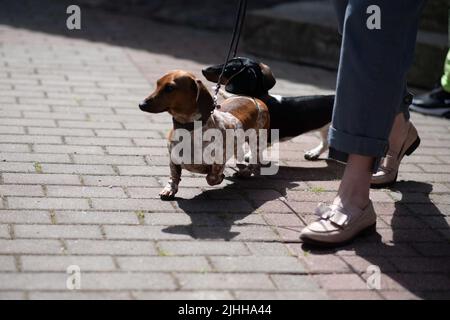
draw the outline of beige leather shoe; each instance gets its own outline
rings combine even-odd
[[[376,188],[381,188],[389,186],[396,182],[400,163],[404,156],[407,155],[408,156],[414,152],[421,142],[416,129],[412,123],[410,124],[406,138],[399,152],[389,149],[386,155],[381,161],[380,167],[376,173],[372,175],[371,183],[371,187]]]
[[[363,233],[372,232],[376,230],[376,215],[371,200],[367,207],[359,212],[353,212],[352,214],[348,214],[344,208],[334,205],[329,206],[321,205],[316,209],[316,214],[320,216],[318,220],[310,224],[302,230],[300,237],[303,242],[323,246],[337,246],[345,244],[351,241],[357,236]]]

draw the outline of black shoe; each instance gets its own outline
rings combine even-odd
[[[422,95],[415,97],[414,98],[410,107],[411,110],[424,114],[429,115],[439,116],[443,117],[450,118],[450,92],[445,91],[440,85],[431,91]]]

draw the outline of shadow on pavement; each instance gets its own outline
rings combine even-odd
[[[259,224],[239,222],[247,217],[269,202],[277,200],[281,197],[286,197],[287,191],[298,186],[303,181],[317,181],[338,179],[342,173],[343,166],[333,161],[327,161],[327,168],[279,167],[278,175],[263,177],[254,177],[246,179],[227,178],[228,184],[224,187],[220,187],[208,190],[190,199],[175,198],[175,200],[179,208],[190,217],[192,224],[166,227],[163,231],[168,233],[189,235],[197,239],[213,239],[230,240],[241,234],[232,230],[233,226],[254,226]],[[259,196],[258,193],[264,193],[264,196]],[[180,188],[184,188],[181,181]],[[266,226],[265,222],[262,226]]]
[[[16,28],[20,28],[74,39],[82,39],[94,42],[105,43],[121,47],[140,50],[156,54],[167,55],[180,59],[194,61],[203,66],[222,63],[228,46],[231,29],[227,32],[214,32],[186,27],[169,23],[165,24],[131,15],[116,14],[96,8],[92,8],[82,5],[81,30],[68,30],[66,26],[66,7],[74,3],[67,0],[52,1],[48,0],[37,1],[33,0],[2,0],[0,14],[0,23]],[[322,70],[311,76],[302,66],[287,65],[278,61],[264,61],[270,65],[272,70],[278,79],[282,78],[299,83],[305,83],[329,90],[334,90],[335,73]],[[144,56],[144,61],[137,62],[146,73],[146,65],[152,65],[156,61],[147,61]],[[155,75],[150,73],[146,75],[147,79],[153,83],[161,74]],[[183,69],[184,67],[181,63],[177,66],[167,66],[167,71],[174,69]],[[189,70],[199,75],[201,74],[199,66],[198,70]],[[291,95],[297,95],[295,91]]]
[[[335,253],[344,256],[349,253],[361,257],[366,260],[368,264],[378,266],[382,273],[381,290],[397,290],[401,287],[421,298],[428,299],[446,299],[450,298],[448,290],[450,286],[450,259],[449,255],[450,249],[449,241],[442,235],[450,233],[450,228],[443,213],[439,209],[431,200],[429,196],[433,188],[431,184],[421,182],[403,181],[397,183],[391,190],[401,192],[403,198],[395,203],[395,209],[390,223],[392,228],[384,229],[377,228],[377,233],[365,238],[359,238],[349,245],[335,249],[320,249],[304,244],[303,249],[314,255],[319,255]],[[420,230],[412,225],[405,225],[408,218],[414,218],[423,223]],[[369,276],[364,269],[359,271],[365,279]]]

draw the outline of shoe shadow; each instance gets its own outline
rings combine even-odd
[[[343,166],[333,161],[327,161],[327,166],[322,168],[308,168],[280,166],[277,174],[273,176],[265,176],[253,177],[246,179],[228,178],[224,181],[225,187],[220,186],[206,190],[190,199],[175,198],[174,203],[178,209],[189,216],[192,224],[169,226],[162,231],[175,234],[189,235],[196,239],[211,239],[232,240],[240,235],[244,227],[257,227],[261,234],[259,234],[261,240],[275,240],[264,238],[266,234],[274,234],[269,232],[270,228],[260,214],[251,214],[260,211],[269,212],[273,210],[286,210],[286,212],[292,212],[283,199],[287,195],[287,191],[300,186],[303,181],[317,181],[338,179],[342,173]],[[256,229],[253,236],[258,237]]]
[[[344,260],[350,269],[359,273],[366,282],[372,273],[367,267],[376,265],[381,271],[381,283],[380,292],[387,298],[405,297],[397,293],[406,290],[411,293],[411,298],[436,299],[450,299],[450,227],[447,221],[450,212],[446,212],[447,216],[435,205],[430,197],[433,186],[427,183],[407,181],[409,182],[399,182],[390,190],[398,192],[393,194],[401,198],[395,202],[395,212],[376,208],[379,219],[386,223],[377,223],[377,233],[367,237],[356,239],[352,244],[334,249],[321,249],[303,243],[302,249],[314,255],[336,254]]]

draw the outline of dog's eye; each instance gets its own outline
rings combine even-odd
[[[164,92],[169,93],[173,92],[175,88],[174,86],[169,84],[168,86],[167,84],[164,88]]]

